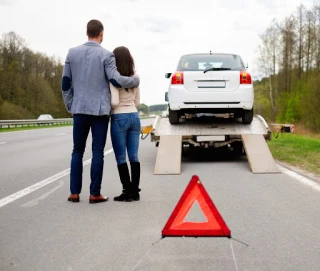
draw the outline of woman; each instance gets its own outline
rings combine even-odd
[[[111,102],[113,111],[111,118],[111,137],[119,174],[123,189],[122,194],[114,198],[115,201],[124,201],[129,202],[133,200],[136,201],[140,200],[139,190],[140,174],[140,165],[138,157],[138,150],[139,146],[141,125],[137,107],[140,101],[140,95],[139,88],[127,89],[119,89],[110,84],[111,96]],[[113,51],[116,61],[117,69],[122,76],[134,76],[134,61],[129,50],[125,47],[118,47]],[[131,180],[126,159],[126,154],[128,153],[131,169]]]

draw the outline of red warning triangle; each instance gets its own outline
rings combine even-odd
[[[198,176],[194,175],[179,201],[170,217],[162,231],[162,237],[173,236],[182,236],[199,237],[203,236],[222,237],[231,237],[231,232],[226,224],[200,181]],[[186,222],[185,219],[193,205],[197,200],[200,207],[207,220],[206,222]]]

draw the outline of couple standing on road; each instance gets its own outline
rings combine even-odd
[[[91,179],[89,203],[105,202],[109,198],[100,195],[104,164],[104,150],[106,142],[110,115],[111,115],[111,137],[120,179],[123,187],[122,194],[114,198],[115,201],[126,201],[139,200],[140,166],[138,158],[139,137],[141,126],[137,108],[140,99],[139,86],[140,81],[139,76],[135,74],[133,59],[127,47],[117,47],[112,53],[100,46],[103,40],[104,28],[102,23],[97,20],[90,20],[87,25],[87,31],[88,41],[80,46],[70,49],[66,58],[62,79],[62,94],[65,105],[69,113],[73,114],[73,149],[71,161],[70,184],[71,195],[67,199],[72,202],[79,202],[82,185],[83,159],[87,139],[90,129],[92,134],[92,159],[90,175]],[[131,168],[131,179],[126,159],[127,151]]]

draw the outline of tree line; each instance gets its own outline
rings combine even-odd
[[[320,132],[320,2],[318,1],[309,9],[302,4],[298,6],[294,13],[280,21],[274,19],[266,30],[260,35],[261,41],[258,51],[258,64],[261,80],[254,81],[255,95],[255,112],[261,115],[270,121],[298,123],[302,124],[307,128],[315,132]]]
[[[61,78],[63,66],[58,60],[53,57],[49,57],[41,53],[35,53],[27,47],[24,39],[19,36],[14,32],[4,33],[0,42],[0,119],[23,119],[36,118],[41,114],[51,114],[54,118],[71,116],[66,111],[62,98],[61,91]]]

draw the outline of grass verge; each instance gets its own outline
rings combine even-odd
[[[53,124],[55,125],[50,125],[32,126],[15,127],[13,128],[2,128],[0,129],[0,133],[10,132],[17,131],[31,130],[47,128],[55,128],[59,127],[72,126],[72,124]]]
[[[320,174],[320,139],[311,137],[294,134],[280,134],[278,138],[272,137],[272,141],[267,141],[272,154],[275,159],[279,160],[308,171],[318,174]]]

